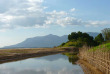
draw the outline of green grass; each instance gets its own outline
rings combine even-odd
[[[100,45],[92,48],[88,50],[90,51],[94,51],[102,49],[102,51],[110,51],[110,43],[107,43]]]
[[[81,47],[83,43],[76,41],[70,41],[66,43],[62,46],[61,44],[60,47]]]
[[[64,47],[75,46],[76,42],[69,42],[67,43],[62,47]]]
[[[106,46],[109,50],[110,48],[110,43],[106,44]]]

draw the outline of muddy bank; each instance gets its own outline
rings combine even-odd
[[[39,57],[48,55],[60,53],[67,52],[69,52],[60,48],[37,48],[35,49],[10,49],[0,50],[0,53],[2,53],[2,55],[0,55],[0,64],[4,63],[9,62],[20,60],[21,60],[34,57]],[[4,56],[3,54],[4,52]],[[24,51],[25,51],[25,52],[24,53]],[[27,53],[27,51],[28,51],[28,52]],[[18,52],[19,52],[19,53],[18,54]]]
[[[79,60],[78,63],[82,68],[85,74],[104,74],[102,72],[87,62],[88,61],[83,60]]]

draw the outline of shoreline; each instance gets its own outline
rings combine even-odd
[[[3,50],[5,49],[1,50],[0,49],[0,53],[6,53],[4,55],[0,55],[0,64],[11,62],[18,61],[30,58],[41,57],[50,55],[55,54],[67,52],[72,52],[67,50],[71,49],[69,48],[36,48],[32,49],[28,48],[29,49],[7,49]],[[85,73],[85,74],[89,74],[87,73],[92,74],[93,74],[93,72],[96,74],[104,74],[86,61],[80,58],[80,57],[78,54],[79,59],[77,63],[78,64],[80,65]]]
[[[79,64],[83,70],[85,74],[103,74],[101,71],[94,66],[89,63],[89,62],[84,59],[81,58],[81,55],[78,54],[77,56],[79,57],[79,61],[78,59],[77,64]]]
[[[87,62],[88,61],[83,60],[79,59],[81,60],[77,60],[79,61],[77,62],[82,68],[85,74],[104,74],[102,72]]]
[[[69,52],[60,48],[35,48],[34,50],[38,51],[37,52],[29,53],[21,53],[17,54],[19,53],[14,53],[14,55],[3,55],[1,56],[0,54],[0,64],[10,62],[22,60],[30,58],[39,57],[50,55],[55,54],[66,52]],[[25,49],[26,51],[28,51],[26,50],[31,51],[31,49]],[[16,49],[11,49],[11,51],[14,51]],[[20,51],[24,49],[18,49],[16,50],[20,50]],[[8,50],[10,49],[6,49],[4,50]],[[1,50],[0,49],[0,51],[1,51]]]

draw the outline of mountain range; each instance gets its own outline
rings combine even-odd
[[[57,46],[64,42],[67,42],[68,40],[68,36],[66,35],[60,37],[60,36],[49,34],[50,35],[43,36],[39,36],[31,38],[29,38],[20,43],[14,45],[3,47],[6,48],[39,48],[46,47],[44,48],[48,47],[46,48],[51,47]]]
[[[14,45],[8,46],[3,47],[6,48],[43,48],[46,47],[44,48],[48,47],[46,48],[51,47],[58,46],[64,42],[67,42],[68,40],[68,35],[60,36],[49,34],[50,35],[43,36],[39,36],[31,38],[29,38],[20,43]],[[88,32],[89,35],[95,37],[100,33],[92,32]]]

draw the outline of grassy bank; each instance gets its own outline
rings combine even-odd
[[[95,68],[99,70],[105,74],[110,74],[110,57],[109,59],[110,55],[110,42],[108,43],[102,44],[98,46],[90,48],[86,47],[82,47],[84,48],[80,49],[79,56],[80,54],[80,59],[81,59],[87,62],[91,65],[95,67]]]
[[[88,50],[90,51],[94,51],[101,50],[106,52],[110,51],[110,43],[104,43],[106,44],[102,44],[98,46],[94,47]]]

